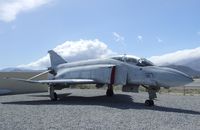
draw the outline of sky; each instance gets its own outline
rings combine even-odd
[[[0,0],[0,68],[3,68],[24,65],[29,65],[34,62],[45,58],[48,50],[57,48],[57,51],[68,56],[80,54],[86,55],[90,58],[95,58],[92,55],[128,54],[149,58],[179,51],[183,50],[194,49],[199,51],[200,43],[200,0]],[[93,53],[87,53],[88,49]],[[60,45],[63,49],[58,49]],[[85,53],[80,53],[80,51],[87,52]],[[85,50],[80,48],[85,47]],[[96,52],[97,49],[101,50]]]

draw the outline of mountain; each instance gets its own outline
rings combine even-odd
[[[178,70],[187,74],[190,76],[195,77],[200,77],[200,71],[195,70],[189,67],[181,65],[168,65],[163,67],[167,67]]]
[[[154,64],[162,66],[173,65],[180,65],[189,67],[195,70],[196,70],[200,71],[200,47],[196,47],[198,48],[190,49],[181,50],[174,52],[161,55],[155,56],[150,57],[149,60],[153,62]]]
[[[0,70],[0,72],[40,72],[43,70],[34,70],[21,68],[15,67],[9,67],[11,68],[7,68]]]
[[[186,66],[187,66],[196,70],[200,71],[200,58],[194,58],[188,62],[186,62],[181,65]]]

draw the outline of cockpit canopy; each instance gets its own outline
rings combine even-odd
[[[154,64],[150,61],[144,58],[139,58],[134,56],[128,55],[118,55],[120,56],[115,56],[110,58],[123,62],[125,62],[131,64],[133,64],[139,66],[154,66]]]

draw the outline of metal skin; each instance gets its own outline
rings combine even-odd
[[[58,65],[55,69],[56,72],[55,79],[92,79],[96,82],[94,83],[106,84],[110,84],[112,67],[113,68],[115,65],[115,73],[114,78],[113,85],[121,85],[132,84],[145,85],[159,87],[175,87],[182,86],[189,83],[193,81],[193,79],[187,75],[177,70],[163,67],[155,66],[138,66],[124,62],[118,61],[111,58],[112,59],[106,59],[90,60],[77,62],[69,63]]]
[[[26,82],[48,84],[49,88],[50,96],[51,100],[57,100],[57,95],[54,90],[66,88],[71,84],[97,84],[98,87],[102,87],[103,85],[107,85],[108,87],[106,94],[108,96],[113,96],[113,85],[121,85],[127,87],[133,85],[138,89],[138,86],[142,85],[148,90],[149,96],[149,100],[146,100],[145,103],[146,105],[150,106],[154,105],[153,99],[157,98],[156,93],[159,91],[160,87],[176,87],[185,85],[192,82],[194,80],[187,75],[177,70],[164,67],[155,66],[149,61],[145,59],[140,59],[136,57],[130,56],[125,55],[101,59],[97,59],[80,61],[68,63],[61,57],[58,54],[51,50],[49,51],[51,62],[51,66],[48,72],[54,75],[53,79],[45,80],[33,80],[33,77],[27,80],[21,79],[17,79]]]

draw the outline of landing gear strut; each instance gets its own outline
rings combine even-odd
[[[111,97],[114,95],[113,88],[113,86],[109,84],[108,87],[107,91],[106,92],[106,96]]]
[[[49,93],[51,101],[57,101],[57,94],[58,93],[54,92],[54,86],[50,86],[49,89]]]
[[[145,101],[145,105],[150,106],[154,106],[154,99],[157,98],[156,92],[160,91],[159,90],[159,88],[153,87],[150,86],[147,90],[148,90],[149,98],[150,99]]]

